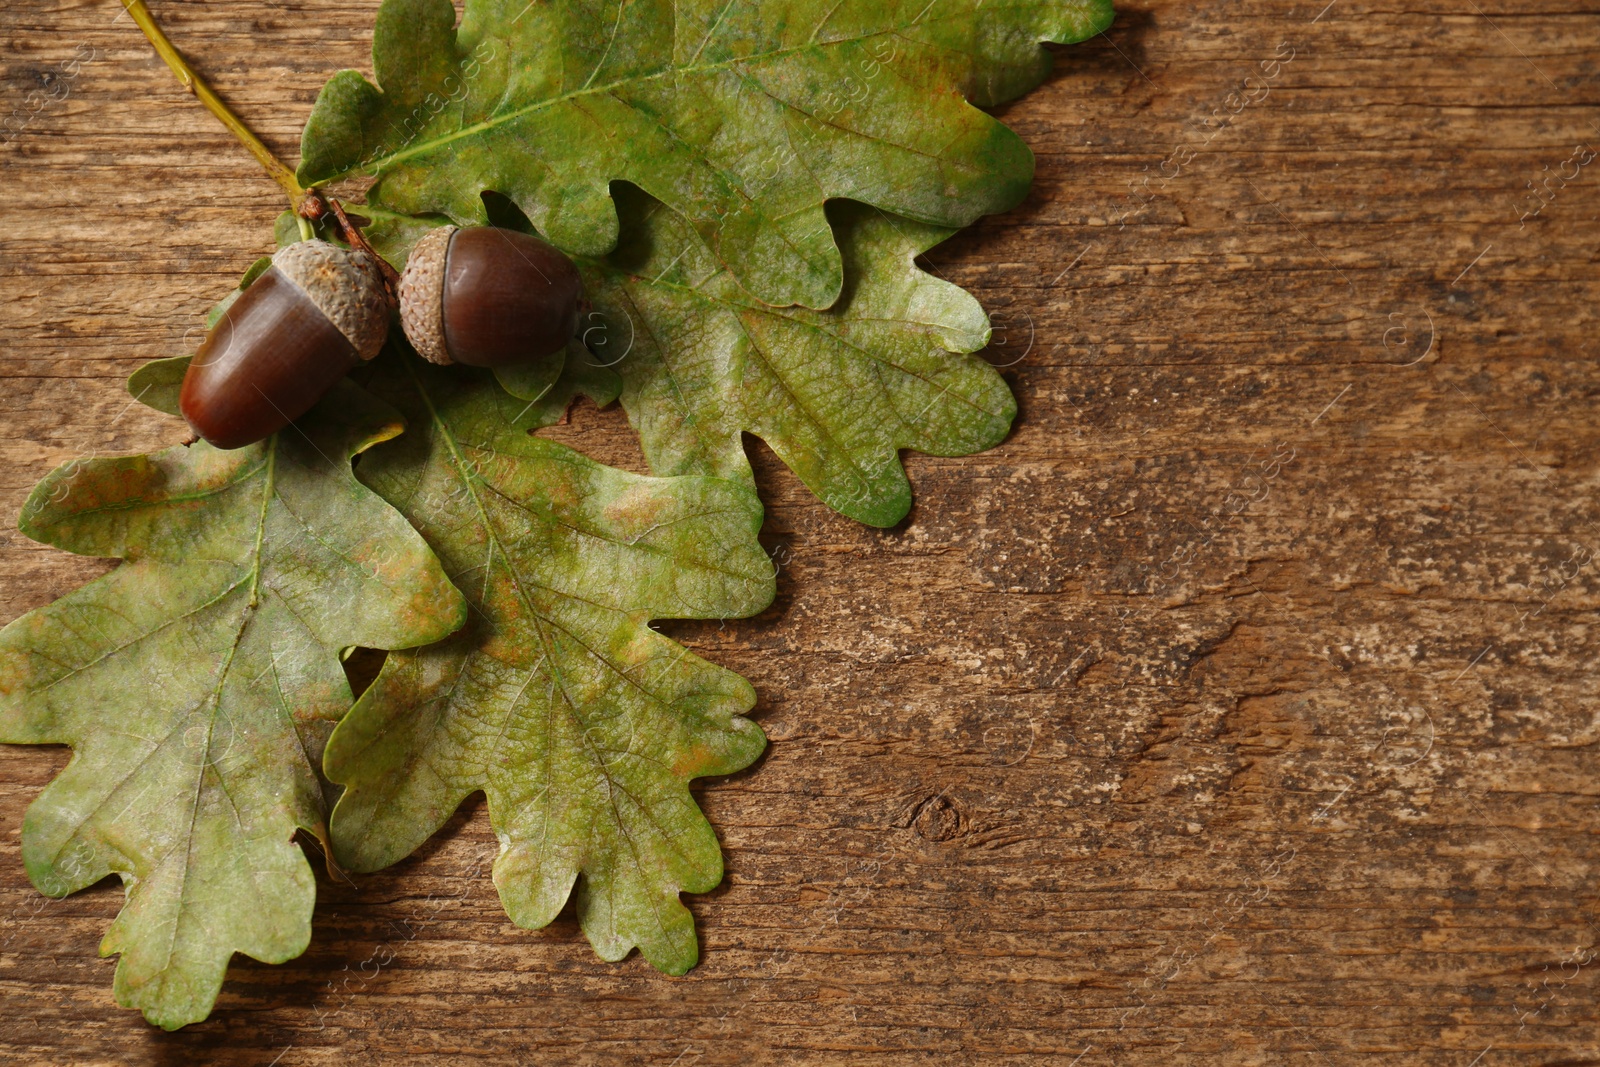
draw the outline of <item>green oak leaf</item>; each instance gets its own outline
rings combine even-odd
[[[114,873],[126,884],[126,904],[101,943],[102,955],[121,953],[113,981],[117,1000],[169,1030],[207,1017],[234,952],[275,963],[300,955],[308,943],[315,888],[308,862],[293,838],[298,829],[323,837],[331,797],[317,770],[326,737],[353,700],[338,655],[343,646],[398,648],[433,642],[461,625],[465,603],[426,544],[395,510],[353,477],[350,457],[402,430],[397,413],[343,382],[311,414],[267,442],[229,452],[198,444],[148,455],[70,462],[40,482],[23,509],[20,526],[31,538],[75,552],[125,560],[115,571],[0,630],[0,742],[71,745],[73,760],[30,806],[23,824],[22,853],[29,876],[43,894],[64,896]]]
[[[325,85],[303,134],[300,182],[312,186],[363,174],[377,177],[369,202],[406,215],[443,213],[462,223],[482,222],[484,189],[510,196],[551,240],[572,254],[604,256],[618,240],[618,222],[609,194],[612,181],[632,181],[683,216],[745,288],[765,303],[823,308],[835,302],[845,275],[822,207],[829,198],[852,198],[930,224],[959,227],[1020,202],[1032,178],[1033,156],[1020,137],[977,108],[998,104],[1040,83],[1052,64],[1043,41],[1077,42],[1105,30],[1113,17],[1109,0],[470,0],[458,29],[451,0],[384,0],[375,27],[372,64],[380,90],[354,71],[341,71]]]
[[[530,434],[564,408],[563,385],[533,405],[509,395],[486,374],[467,367],[435,368],[410,355],[377,371],[368,386],[406,412],[410,432],[362,457],[358,475],[400,510],[436,550],[472,608],[466,627],[439,644],[389,655],[380,674],[333,733],[324,756],[328,777],[346,788],[331,818],[331,839],[338,862],[358,871],[382,868],[413,852],[473,792],[483,790],[501,849],[492,873],[505,908],[517,925],[537,929],[555,919],[577,882],[577,916],[599,956],[615,961],[637,945],[653,965],[672,974],[688,970],[698,956],[693,922],[678,893],[709,891],[724,873],[718,841],[688,791],[690,778],[735,772],[755,759],[766,743],[760,728],[742,716],[756,697],[744,679],[702,660],[649,627],[651,619],[745,616],[763,609],[774,595],[773,568],[756,540],[762,508],[749,486],[707,477],[651,478],[604,467],[557,443]]]
[[[623,401],[652,470],[661,475],[696,473],[750,479],[741,431],[762,438],[822,501],[846,515],[873,526],[892,526],[908,513],[913,496],[898,453],[903,447],[939,456],[963,456],[997,445],[1009,431],[1017,406],[1000,373],[975,353],[990,339],[989,321],[979,303],[961,288],[918,270],[912,260],[952,233],[846,201],[829,206],[843,256],[846,282],[840,299],[831,309],[775,308],[749,298],[685,220],[634,190],[619,186],[616,200],[625,223],[623,243],[605,260],[580,263],[600,323],[589,328],[589,343],[624,379]]]

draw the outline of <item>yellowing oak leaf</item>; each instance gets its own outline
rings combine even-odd
[[[28,809],[21,843],[26,870],[41,893],[62,896],[116,873],[126,885],[127,902],[102,942],[102,954],[120,953],[114,983],[117,1000],[169,1030],[207,1017],[235,951],[271,963],[300,955],[309,939],[315,880],[294,835],[298,829],[323,837],[329,797],[318,770],[326,735],[353,700],[338,655],[348,645],[397,648],[435,641],[461,625],[465,604],[428,547],[397,512],[353,477],[350,457],[403,428],[396,414],[345,382],[303,421],[261,444],[225,453],[200,443],[150,455],[69,463],[42,481],[25,506],[20,524],[29,537],[76,552],[125,560],[115,571],[0,630],[0,742],[69,744],[74,758]]]
[[[519,926],[540,927],[554,919],[576,884],[579,921],[601,958],[618,960],[635,945],[659,969],[680,974],[698,959],[692,917],[677,895],[713,889],[723,874],[719,843],[686,787],[693,777],[729,773],[748,765],[765,747],[761,730],[742,716],[756,696],[744,679],[704,661],[649,627],[651,619],[740,616],[760,611],[774,595],[773,568],[756,539],[762,510],[751,488],[707,477],[650,478],[613,470],[528,432],[562,410],[564,392],[533,405],[508,395],[489,375],[467,368],[434,368],[411,356],[368,384],[406,413],[412,430],[362,458],[360,477],[403,512],[434,548],[472,606],[467,626],[441,643],[389,656],[379,676],[336,729],[325,753],[327,774],[346,787],[331,820],[331,836],[339,862],[357,871],[381,868],[414,851],[473,792],[483,790],[501,849],[493,875],[506,911]]]

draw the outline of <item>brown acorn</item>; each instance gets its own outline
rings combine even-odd
[[[540,239],[518,231],[499,228],[443,226],[429,232],[415,246],[397,285],[401,319],[406,334],[418,352],[433,363],[491,367],[535,360],[562,350],[575,332],[582,286],[577,270],[564,254]]]
[[[273,256],[272,264],[227,308],[193,357],[182,384],[179,407],[194,432],[216,447],[230,450],[260,441],[298,418],[355,365],[376,355],[386,338],[391,308],[387,288],[374,258],[366,251],[345,249],[320,240],[306,240],[283,248]]]

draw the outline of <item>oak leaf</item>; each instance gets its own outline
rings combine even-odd
[[[355,71],[341,71],[324,86],[303,134],[299,180],[308,186],[373,175],[368,202],[405,215],[444,213],[463,225],[484,220],[483,190],[510,196],[548,238],[573,255],[604,256],[618,241],[618,220],[609,194],[612,181],[629,180],[677,212],[747,291],[766,304],[829,307],[840,293],[845,274],[824,211],[824,201],[845,197],[936,226],[959,227],[1019,203],[1033,178],[1033,154],[1015,133],[979,109],[1012,99],[1042,81],[1053,59],[1040,42],[1078,42],[1106,29],[1112,14],[1109,0],[621,0],[468,0],[460,27],[451,0],[384,0],[372,44],[376,87]]]
[[[623,186],[616,198],[625,224],[623,241],[609,257],[580,264],[598,317],[589,334],[596,351],[624,380],[622,399],[653,471],[663,475],[698,473],[751,479],[741,436],[745,431],[764,440],[821,500],[847,516],[875,526],[892,526],[907,514],[913,498],[898,452],[907,448],[938,456],[962,456],[988,449],[1006,438],[1017,404],[999,373],[976,353],[991,339],[988,317],[973,296],[917,268],[913,259],[949,236],[951,231],[890,216],[870,207],[844,202],[829,207],[843,257],[846,286],[835,305],[821,312],[802,307],[776,308],[752,299],[738,286],[685,219]]]
[[[13,622],[0,633],[0,742],[71,745],[73,760],[31,805],[24,820],[21,849],[28,874],[40,892],[61,897],[115,873],[126,885],[126,904],[101,943],[102,955],[121,953],[113,982],[117,1001],[169,1030],[207,1017],[233,952],[276,963],[301,954],[309,940],[314,878],[294,835],[300,829],[322,838],[332,797],[318,770],[325,738],[353,699],[339,660],[345,647],[397,648],[433,642],[461,625],[465,603],[427,546],[398,513],[352,476],[350,457],[402,430],[400,418],[346,382],[300,423],[257,445],[225,452],[202,443],[148,455],[69,462],[42,481],[24,506],[20,526],[31,538],[81,554],[124,559],[113,572]],[[173,374],[172,360],[142,378],[145,388]]]
[[[358,475],[402,512],[434,548],[472,608],[466,627],[439,644],[389,655],[378,677],[336,729],[325,752],[327,774],[346,787],[330,822],[338,861],[355,871],[382,868],[413,852],[472,792],[483,791],[501,850],[492,873],[508,915],[522,927],[541,927],[557,916],[577,882],[577,917],[599,956],[614,961],[637,945],[656,968],[681,974],[698,959],[693,920],[677,894],[711,890],[724,873],[718,841],[687,789],[690,778],[734,772],[753,761],[766,744],[759,727],[742,716],[756,697],[743,678],[703,660],[649,627],[651,619],[739,617],[761,610],[774,596],[773,568],[756,539],[762,511],[752,489],[709,477],[651,478],[608,468],[529,432],[557,416],[575,387],[567,376],[550,395],[530,403],[510,396],[488,374],[465,367],[436,368],[412,356],[379,367],[368,386],[408,415],[409,433],[363,456]]]

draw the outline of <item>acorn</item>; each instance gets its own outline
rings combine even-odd
[[[540,239],[518,231],[492,227],[457,227],[449,225],[432,230],[415,245],[397,285],[401,320],[406,336],[421,355],[435,363],[492,367],[536,360],[562,350],[576,331],[582,285],[576,268],[564,254]]]
[[[279,250],[271,264],[223,313],[193,357],[180,389],[180,409],[195,433],[217,448],[233,449],[261,441],[303,414],[340,378],[360,362],[375,357],[386,339],[391,309],[389,292],[374,256],[360,249],[346,249],[321,240],[305,240]]]

